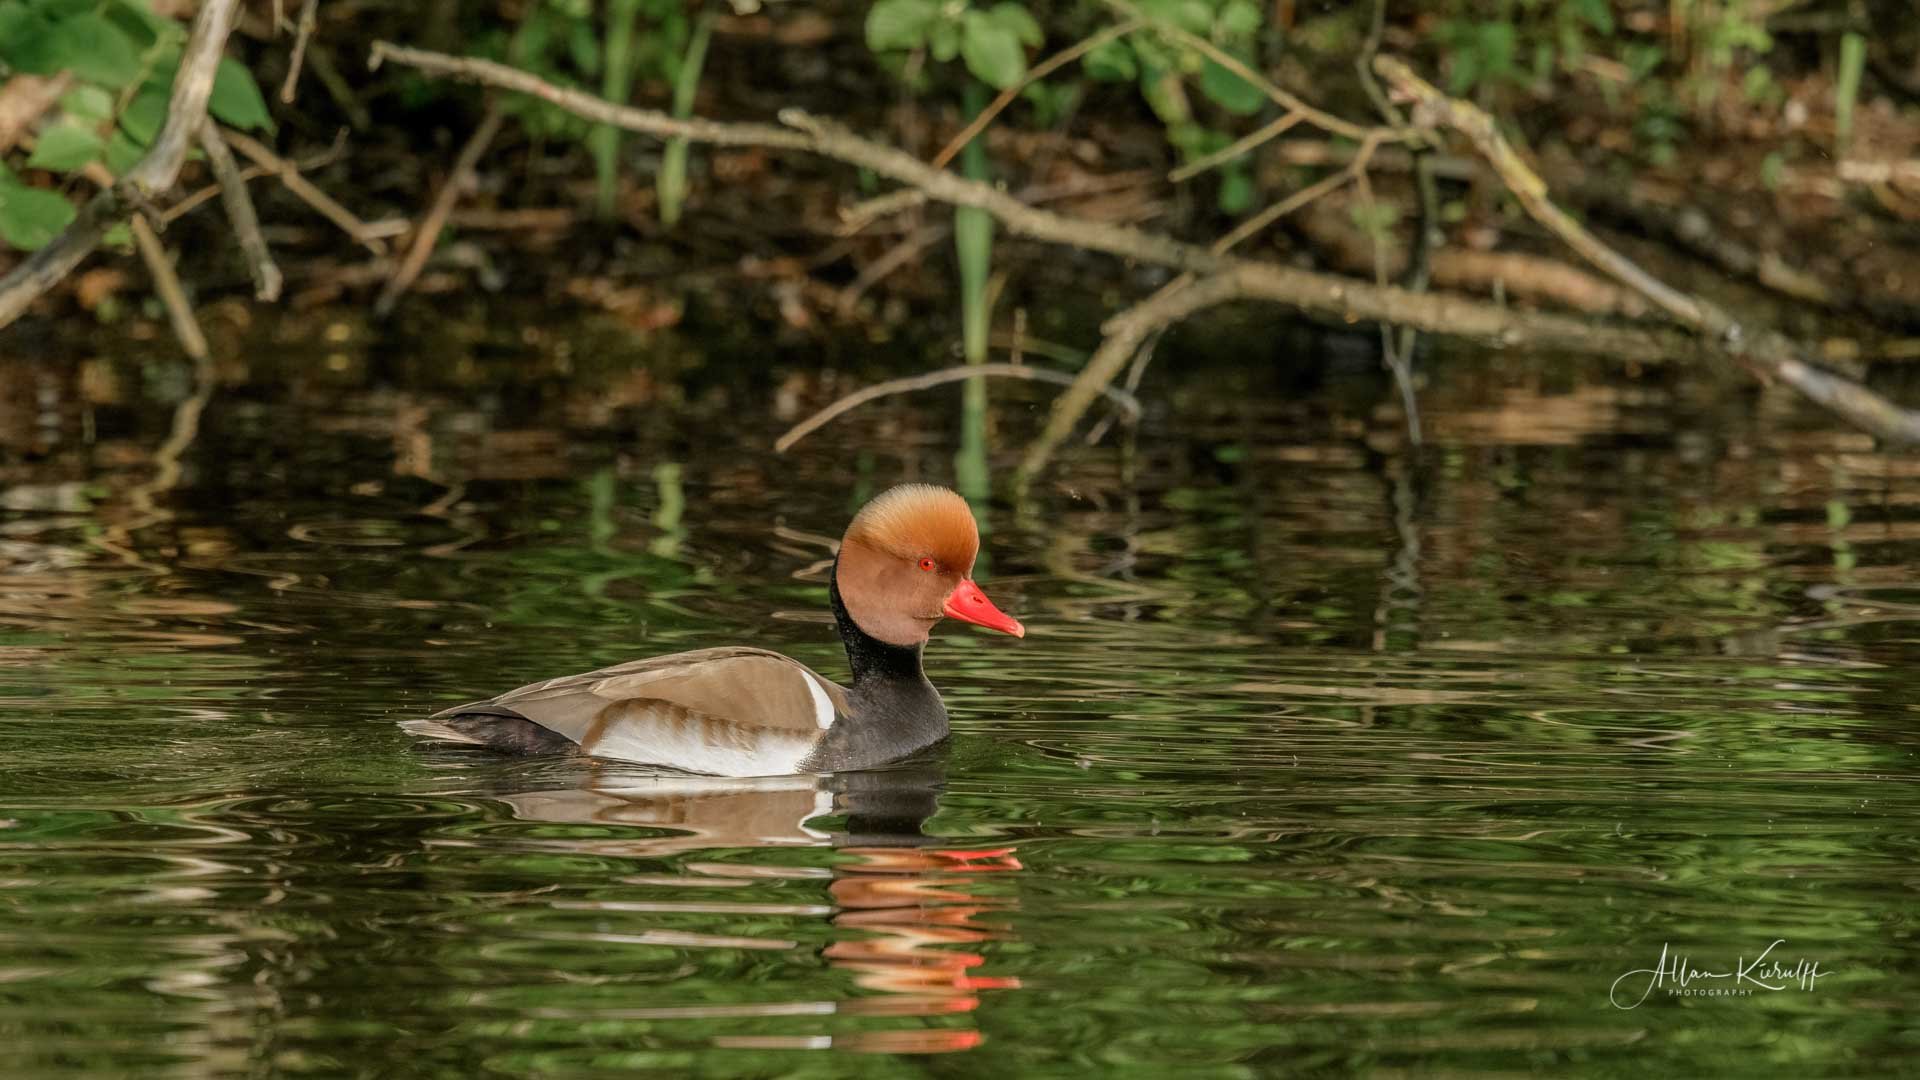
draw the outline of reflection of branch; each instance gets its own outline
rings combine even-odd
[[[1469,103],[1450,98],[1394,57],[1377,57],[1374,69],[1400,92],[1414,100],[1426,122],[1444,124],[1468,136],[1529,214],[1590,262],[1642,294],[1680,322],[1697,330],[1719,350],[1746,363],[1757,376],[1776,378],[1858,426],[1882,438],[1903,443],[1920,442],[1920,412],[1905,409],[1860,384],[1817,368],[1805,361],[1808,351],[1774,330],[1751,331],[1715,303],[1666,285],[1593,235],[1551,201],[1547,187],[1504,138],[1491,116]]]
[[[166,121],[146,155],[109,188],[90,199],[66,230],[0,280],[0,329],[14,322],[34,299],[56,285],[97,247],[107,230],[129,207],[137,206],[173,186],[192,140],[203,123],[217,65],[233,21],[237,0],[206,0],[197,14],[180,59],[169,102]]]
[[[871,400],[896,394],[921,390],[976,377],[1005,377],[1077,386],[1080,380],[1065,374],[1025,365],[992,363],[955,366],[924,374],[885,381],[844,396],[789,429],[773,444],[776,452],[784,453],[803,438],[840,415]],[[1131,415],[1137,416],[1141,410],[1138,401],[1122,391],[1104,387],[1102,392]]]
[[[93,542],[99,547],[114,554],[130,565],[164,573],[165,569],[146,561],[133,549],[133,532],[169,519],[172,513],[158,508],[157,497],[170,491],[178,485],[182,473],[181,460],[197,438],[201,417],[215,390],[216,376],[213,363],[203,354],[195,359],[193,391],[175,407],[169,434],[153,454],[154,474],[148,481],[128,489],[128,501],[137,513],[132,519],[107,526]],[[136,231],[146,225],[137,215],[133,220]]]

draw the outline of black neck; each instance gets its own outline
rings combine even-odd
[[[917,684],[924,681],[922,662],[923,645],[901,646],[881,641],[868,634],[854,621],[844,603],[837,582],[837,558],[830,579],[830,598],[838,632],[846,651],[851,669],[852,683],[855,688],[874,681],[889,682],[904,679]]]

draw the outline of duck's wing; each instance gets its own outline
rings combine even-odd
[[[844,690],[793,659],[760,649],[720,648],[648,659],[528,685],[491,699],[442,710],[433,720],[466,716],[522,717],[577,744],[582,752],[595,756],[668,766],[689,771],[738,776],[796,773],[828,727],[847,710]]]

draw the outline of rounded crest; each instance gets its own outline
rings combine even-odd
[[[932,557],[942,570],[964,577],[970,574],[977,555],[979,543],[978,529],[970,507],[960,495],[943,487],[918,483],[895,486],[872,499],[856,516],[847,529],[845,541],[861,544],[906,560]]]

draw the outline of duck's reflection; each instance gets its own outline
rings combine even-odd
[[[759,866],[734,862],[682,861],[687,886],[712,878],[821,876],[831,903],[803,911],[823,915],[839,932],[823,952],[831,966],[848,972],[871,995],[819,1005],[819,1012],[874,1017],[950,1017],[977,1009],[982,991],[1017,989],[1018,979],[985,974],[979,944],[1006,936],[1007,929],[993,914],[1013,906],[1010,898],[979,892],[988,879],[1022,869],[1013,847],[968,848],[925,835],[922,827],[936,811],[946,772],[936,761],[907,767],[830,776],[743,780],[686,776],[609,779],[575,788],[498,796],[519,818],[544,822],[632,826],[671,833],[593,843],[596,851],[655,858],[723,848],[805,846],[834,848],[846,858],[827,869]],[[977,1028],[948,1026],[814,1035],[718,1035],[714,1045],[736,1048],[783,1049],[819,1048],[888,1053],[938,1053],[970,1049],[981,1041]],[[607,910],[647,910],[655,905],[609,905]]]

